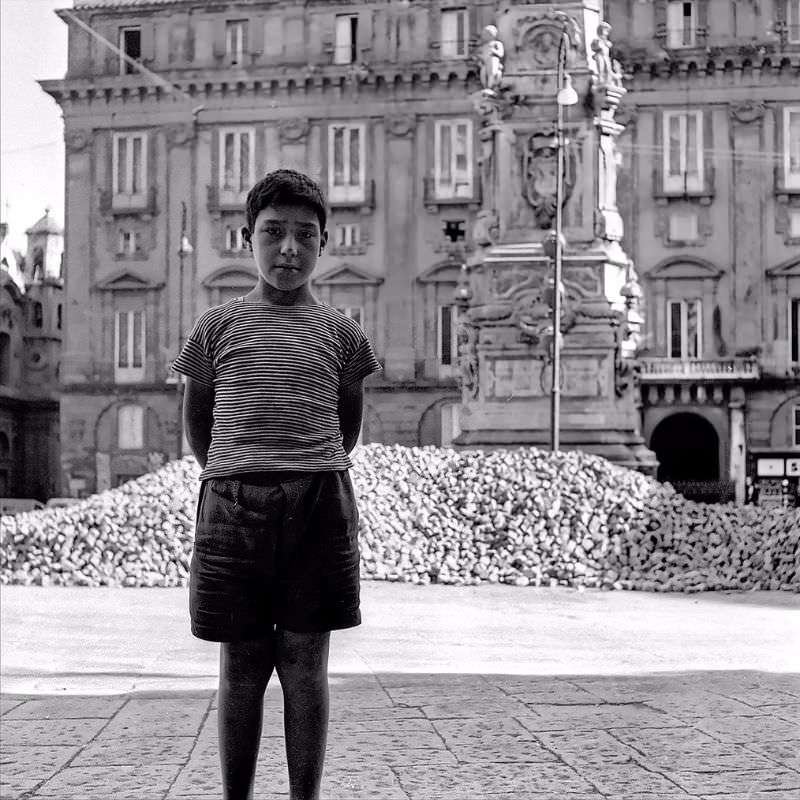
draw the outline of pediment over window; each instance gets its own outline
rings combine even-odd
[[[384,282],[384,277],[374,275],[349,264],[341,264],[321,274],[317,278],[312,278],[312,282],[316,285],[378,285]]]
[[[660,262],[647,272],[644,277],[651,279],[719,279],[723,274],[723,270],[719,269],[711,262],[695,256],[681,256],[666,259]]]
[[[235,289],[245,288],[249,289],[254,286],[257,280],[256,270],[245,267],[230,267],[226,266],[217,270],[209,275],[201,283],[204,288]]]
[[[788,260],[783,262],[772,268],[766,270],[766,275],[771,278],[790,277],[800,277],[800,258],[793,257]]]
[[[165,285],[164,282],[156,282],[129,269],[125,269],[95,283],[94,288],[101,291],[138,291],[160,289]]]
[[[461,262],[449,259],[435,264],[417,277],[417,281],[421,283],[458,283],[461,277]]]

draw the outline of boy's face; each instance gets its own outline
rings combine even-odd
[[[327,232],[321,232],[317,215],[313,209],[305,205],[277,204],[263,208],[256,218],[250,238],[254,257],[259,273],[266,283],[280,291],[294,291],[306,284],[310,278],[322,249],[327,241]]]

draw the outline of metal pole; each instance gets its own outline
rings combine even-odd
[[[178,303],[178,354],[182,350],[183,342],[183,311],[184,261],[185,257],[184,246],[186,239],[186,219],[187,215],[186,204],[182,201],[181,231],[179,248],[178,252],[179,258]],[[183,402],[183,382],[182,377],[179,373],[176,386],[177,392],[177,410],[178,414],[177,427],[177,457],[180,458],[183,454],[183,416],[182,412]]]
[[[551,406],[551,450],[555,452],[559,450],[560,387],[560,362],[561,336],[560,330],[561,302],[560,292],[562,269],[562,213],[563,191],[564,149],[563,110],[557,95],[557,164],[555,225],[554,288],[552,314],[553,343]],[[557,92],[560,92],[563,85],[564,61],[564,35],[562,35],[558,53]]]

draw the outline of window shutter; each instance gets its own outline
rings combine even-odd
[[[155,57],[155,28],[154,24],[150,22],[146,22],[141,25],[141,56],[142,62],[148,63],[153,61]]]
[[[259,17],[250,21],[248,26],[249,52],[254,56],[259,56],[263,54],[264,48],[264,20]]]
[[[212,53],[215,58],[223,58],[226,54],[226,20],[219,20],[214,25],[213,30]]]
[[[696,26],[696,44],[700,46],[705,46],[708,38],[708,0],[696,0],[695,5],[695,10],[697,15]]]
[[[105,57],[101,60],[104,64],[104,72],[120,74],[121,55],[98,41],[96,46],[100,47]],[[102,35],[111,41],[121,50],[121,27],[109,27],[108,29],[100,31]]]
[[[667,38],[667,0],[657,0],[654,4],[654,23],[656,40],[659,40],[662,46],[666,44]]]
[[[714,176],[714,172],[712,156],[713,150],[713,126],[712,111],[708,109],[701,111],[702,129],[702,145],[701,162],[703,173],[703,187],[706,191],[713,192]]]

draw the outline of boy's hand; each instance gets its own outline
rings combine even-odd
[[[339,395],[338,412],[343,440],[343,447],[348,454],[352,452],[358,440],[362,424],[363,406],[363,379],[340,388]]]
[[[214,392],[213,386],[202,383],[186,376],[183,400],[183,418],[185,435],[191,449],[201,468],[205,468],[210,445],[213,420]]]

